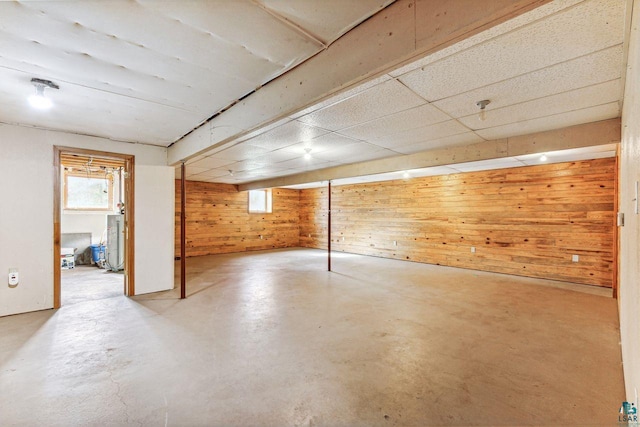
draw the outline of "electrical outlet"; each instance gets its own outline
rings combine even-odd
[[[343,243],[345,241],[345,237],[343,235],[342,239]]]
[[[572,262],[576,263],[579,262],[579,255],[575,254],[573,255],[572,256]]]
[[[9,286],[17,286],[19,283],[19,273],[17,268],[11,268],[10,270],[9,268],[8,282]]]
[[[262,241],[263,237],[262,234],[261,236],[260,234],[259,237]]]
[[[475,247],[471,247],[471,253],[475,253],[476,252],[476,248]]]
[[[393,242],[394,247],[395,246],[397,246],[397,242],[395,239]]]

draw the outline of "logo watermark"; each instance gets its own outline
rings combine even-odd
[[[633,402],[628,402],[624,401],[619,410],[618,422],[622,424],[634,426],[638,426],[638,419],[637,408]]]

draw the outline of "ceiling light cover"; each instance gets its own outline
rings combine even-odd
[[[43,93],[37,93],[32,95],[28,98],[29,104],[34,108],[42,110],[52,108],[53,104],[50,98],[45,97]]]
[[[478,118],[481,122],[486,120],[486,114],[485,110],[487,105],[490,104],[491,101],[487,99],[476,102],[478,103],[475,104],[480,108],[480,112]]]
[[[29,103],[33,108],[40,109],[48,109],[52,107],[53,103],[51,99],[45,96],[44,92],[45,86],[54,89],[59,89],[58,85],[49,80],[40,79],[36,78],[32,78],[31,82],[34,86],[35,90],[35,94],[30,96],[28,99]]]

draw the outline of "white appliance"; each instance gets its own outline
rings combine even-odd
[[[113,271],[124,270],[124,264],[124,215],[119,214],[117,215],[107,215],[107,241],[106,256],[105,256],[107,268]]]

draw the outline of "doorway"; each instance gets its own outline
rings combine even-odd
[[[82,301],[108,298],[120,295],[135,296],[133,276],[133,216],[134,200],[133,196],[134,156],[66,147],[54,147],[54,308]]]

